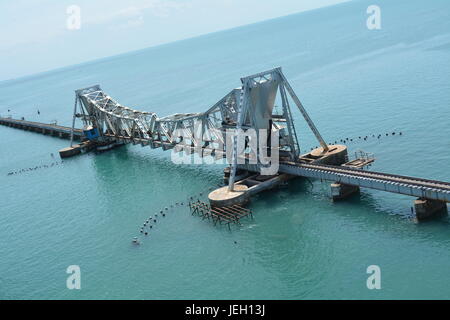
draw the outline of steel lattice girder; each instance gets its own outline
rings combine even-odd
[[[267,118],[260,118],[268,109],[271,117],[275,94],[280,91],[283,106],[285,122],[289,132],[281,137],[280,149],[288,145],[294,159],[298,154],[299,149],[295,130],[291,116],[286,91],[297,105],[308,124],[322,145],[326,145],[289,84],[282,73],[281,68],[276,68],[271,70],[242,78],[242,86],[231,91],[205,112],[181,114],[176,114],[160,118],[155,113],[135,110],[121,105],[109,96],[97,85],[82,89],[76,90],[76,98],[81,106],[82,114],[76,114],[83,120],[85,125],[97,127],[101,136],[107,138],[153,145],[152,142],[156,142],[167,147],[173,147],[180,144],[198,147],[200,143],[212,143],[217,142],[224,147],[226,140],[224,131],[228,128],[237,128],[239,114],[243,111],[241,127],[245,130],[252,128],[257,130],[262,128],[281,131],[281,127],[274,122],[271,128],[265,128],[263,124]],[[247,104],[247,108],[242,108],[241,97]],[[186,140],[181,143],[180,139],[180,131]]]

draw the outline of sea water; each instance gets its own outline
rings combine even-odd
[[[327,299],[450,298],[450,219],[445,216],[429,222],[417,223],[411,213],[412,197],[363,189],[360,195],[338,203],[331,202],[329,182],[296,179],[276,190],[259,194],[250,203],[255,217],[230,230],[190,214],[189,209],[176,203],[208,191],[222,182],[222,165],[177,165],[172,162],[170,152],[130,145],[100,154],[89,153],[59,162],[58,150],[68,145],[69,141],[6,127],[0,127],[0,299]],[[379,0],[382,22],[380,30],[369,30],[366,25],[368,1],[357,1],[289,16],[9,81],[0,82],[0,115],[37,121],[71,125],[75,89],[97,84],[121,104],[165,116],[173,113],[205,111],[232,89],[240,85],[240,77],[280,66],[323,136],[330,144],[348,137],[350,155],[359,150],[375,153],[376,160],[371,170],[450,181],[450,26],[448,1]],[[297,109],[292,106],[301,150],[305,152],[318,145]],[[66,285],[69,265],[78,265],[81,271],[81,290],[69,290]],[[166,207],[170,208],[166,217],[159,217],[147,237],[138,234],[143,221]],[[381,271],[381,289],[369,290],[367,286],[367,267],[378,265]],[[9,176],[9,172],[45,165],[50,166]],[[131,244],[133,236],[140,236],[141,246]]]

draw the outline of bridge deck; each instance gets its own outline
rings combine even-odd
[[[378,172],[369,171],[343,166],[337,166],[307,163],[281,162],[279,169],[280,172],[298,176],[327,180],[355,186],[402,194],[416,197],[450,202],[450,183],[439,181]],[[30,121],[7,118],[0,118],[0,124],[23,129],[35,131],[41,133],[59,134],[62,138],[70,138],[71,128],[52,124],[48,124]],[[143,145],[152,145],[152,147],[163,147],[165,150],[181,146],[165,142],[158,141],[150,139],[140,139],[123,136],[125,137],[115,137],[119,140],[130,142],[139,143]],[[74,129],[74,138],[80,140],[83,136],[82,129]],[[217,150],[213,153],[216,159],[225,157],[225,152]],[[211,154],[212,149],[206,148],[199,148],[204,152]],[[185,150],[191,148],[193,152],[198,150],[189,146],[182,145]]]
[[[316,164],[302,164],[291,162],[285,162],[280,164],[279,171],[283,173],[338,182],[344,184],[402,194],[416,197],[443,201],[450,202],[450,183],[446,182],[425,179],[378,172],[368,171],[339,166]]]
[[[20,128],[20,129],[33,131],[38,133],[47,134],[51,134],[59,136],[60,138],[64,138],[69,139],[71,132],[71,127],[59,126],[61,125],[43,123],[31,121],[14,119],[10,118],[0,118],[0,125],[3,125],[16,128]],[[74,140],[81,140],[84,135],[81,129],[74,129]]]

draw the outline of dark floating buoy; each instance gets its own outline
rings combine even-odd
[[[148,234],[148,232],[143,233],[145,234],[146,237]]]
[[[399,135],[402,135],[402,132],[399,132]]]
[[[150,229],[152,229],[152,225],[150,225]]]
[[[162,216],[165,217],[165,214],[163,212]]]
[[[392,135],[395,135],[395,132],[392,132]]]
[[[156,223],[156,219],[152,220]]]

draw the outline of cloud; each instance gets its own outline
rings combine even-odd
[[[192,7],[192,3],[189,1],[184,1],[182,2],[178,1],[164,0],[165,1],[159,0],[149,0],[144,8],[149,10],[151,14],[157,17],[164,18],[169,17],[172,12],[179,11]]]
[[[124,22],[123,22],[109,26],[110,29],[125,29],[129,28],[138,27],[144,24],[144,20],[143,16],[139,15],[129,19]]]
[[[86,13],[82,11],[83,24],[106,24],[112,22],[133,20],[142,17],[142,13],[140,8],[133,6],[129,7],[110,12],[100,11],[101,12],[96,11],[95,13],[88,12]],[[85,14],[87,17],[86,19]]]
[[[144,16],[148,14],[160,18],[166,18],[170,17],[172,13],[177,12],[192,7],[192,3],[188,1],[160,0],[139,0],[132,6],[120,9],[110,12],[96,12],[83,21],[87,24],[101,24],[116,23],[116,27],[130,27],[142,25],[144,22]]]

